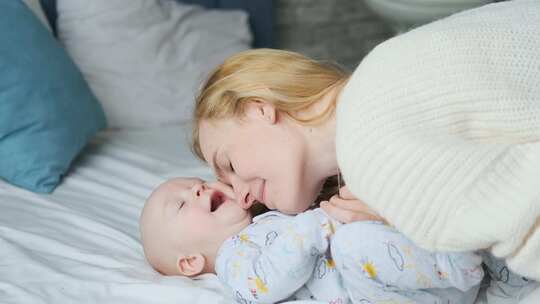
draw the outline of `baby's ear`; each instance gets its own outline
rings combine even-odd
[[[206,262],[205,257],[201,254],[196,254],[192,255],[188,255],[186,256],[182,255],[178,257],[177,262],[177,267],[180,274],[184,276],[194,276],[202,273]]]

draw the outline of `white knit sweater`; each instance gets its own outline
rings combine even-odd
[[[520,0],[494,4],[461,13],[430,24],[389,40],[376,47],[360,64],[338,99],[336,147],[338,162],[345,180],[351,191],[419,245],[431,250],[471,250],[490,247],[496,256],[506,257],[511,269],[531,278],[540,279],[540,229],[536,229],[540,214],[540,0]]]

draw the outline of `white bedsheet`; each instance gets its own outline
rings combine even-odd
[[[138,218],[145,199],[154,187],[171,176],[198,176],[209,179],[212,173],[191,154],[185,139],[186,128],[169,127],[143,131],[119,131],[100,134],[75,163],[72,170],[52,195],[35,194],[9,185],[0,180],[0,303],[219,303],[230,303],[215,276],[205,275],[196,280],[178,277],[164,277],[153,271],[145,261],[139,239]]]
[[[190,153],[187,126],[175,126],[136,131],[118,131],[101,133],[75,162],[73,168],[52,195],[42,195],[29,192],[0,181],[0,304],[79,303],[233,303],[225,293],[215,275],[203,275],[196,279],[163,276],[154,271],[145,261],[139,239],[138,218],[145,199],[159,183],[173,176],[197,176],[207,179],[212,179],[211,171]]]

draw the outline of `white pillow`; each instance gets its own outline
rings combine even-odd
[[[195,94],[210,70],[232,54],[249,48],[252,39],[248,24],[248,15],[242,11],[207,10],[198,6],[186,5],[170,0],[57,0],[59,38],[84,75],[91,88],[104,107],[109,127],[143,127],[184,122],[191,117]]]

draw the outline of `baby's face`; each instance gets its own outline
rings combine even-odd
[[[218,249],[220,244],[227,238],[235,234],[251,223],[251,217],[248,211],[243,209],[236,204],[232,189],[227,185],[220,183],[207,183],[197,178],[176,178],[163,183],[155,189],[148,199],[141,215],[140,226],[143,243],[148,259],[169,259],[171,254],[178,251],[184,251],[183,254],[204,253]]]

